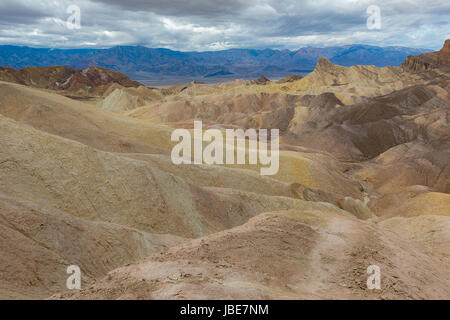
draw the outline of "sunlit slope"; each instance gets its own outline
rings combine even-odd
[[[170,141],[171,129],[123,117],[59,95],[32,88],[10,83],[0,82],[0,114],[44,131],[86,144],[101,150],[119,152],[163,152],[167,153],[171,146]]]
[[[23,126],[12,120],[1,117],[0,128],[1,171],[0,190],[5,195],[31,201],[43,206],[61,210],[78,217],[90,220],[112,222],[149,232],[166,233],[188,237],[194,237],[225,229],[243,223],[249,218],[263,211],[323,205],[284,197],[274,197],[230,189],[207,189],[190,184],[183,179],[155,168],[149,163],[110,153],[97,150],[79,143],[64,139]]]

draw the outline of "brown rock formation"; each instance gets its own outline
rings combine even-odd
[[[82,70],[78,70],[60,66],[54,67],[28,67],[24,69],[18,70],[6,67],[0,67],[0,80],[21,84],[38,88],[62,91],[66,94],[83,95],[97,95],[101,96],[110,84],[118,84],[124,87],[139,87],[139,83],[118,72],[99,67],[92,67]]]
[[[440,51],[430,53],[426,53],[416,56],[408,56],[404,63],[403,62],[401,66],[406,70],[412,72],[417,72],[430,71],[437,68],[444,68],[448,73],[450,62],[450,39],[447,39],[444,44]]]

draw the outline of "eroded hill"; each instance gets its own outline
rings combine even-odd
[[[407,59],[402,67],[338,66],[322,57],[312,73],[304,77],[292,77],[276,82],[267,79],[239,80],[210,85],[195,82],[166,89],[146,88],[120,74],[104,69],[30,68],[20,71],[1,69],[0,88],[0,289],[0,298],[142,299],[249,298],[284,299],[450,299],[449,243],[450,189],[449,75],[447,67],[448,40],[441,51]],[[192,128],[194,120],[202,120],[205,128],[280,129],[279,171],[274,176],[260,176],[260,165],[175,165],[169,156],[172,148],[171,133],[174,128]],[[83,273],[81,292],[66,291],[67,265],[79,265]],[[382,269],[382,290],[371,291],[366,288],[367,266],[376,264]],[[81,96],[95,98],[95,103],[80,101]]]

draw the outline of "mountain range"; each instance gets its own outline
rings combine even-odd
[[[402,47],[381,47],[365,45],[351,45],[321,48],[306,47],[295,50],[274,50],[232,49],[220,51],[198,52],[183,52],[160,48],[149,48],[141,46],[118,46],[106,49],[54,49],[4,45],[0,47],[0,66],[9,67],[19,69],[31,66],[64,66],[77,69],[83,69],[93,66],[98,66],[120,72],[136,80],[157,80],[183,78],[183,80],[199,80],[207,82],[213,82],[225,78],[244,78],[249,79],[264,75],[272,78],[283,77],[293,73],[305,74],[311,72],[320,57],[324,57],[337,64],[345,66],[357,65],[398,66],[410,55],[416,55],[432,51],[425,49],[417,49]]]

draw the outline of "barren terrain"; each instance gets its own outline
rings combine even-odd
[[[276,82],[261,78],[254,80],[236,80],[214,84],[191,83],[164,89],[147,88],[119,73],[96,67],[80,70],[62,67],[15,69],[0,68],[0,298],[9,299],[400,299],[450,299],[450,75],[449,71],[450,43],[448,39],[440,51],[408,57],[401,67],[339,66],[321,57],[313,72],[304,77],[292,76]],[[204,129],[280,129],[280,161],[278,174],[261,177],[259,165],[176,165],[171,160],[171,132],[177,128],[192,129],[194,120],[203,120]],[[82,273],[82,291],[69,291],[66,287],[68,265],[78,265]],[[378,265],[381,271],[381,290],[368,290],[366,283],[369,265]]]

